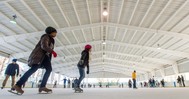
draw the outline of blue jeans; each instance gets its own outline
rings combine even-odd
[[[136,79],[133,79],[133,88],[136,88]]]
[[[77,86],[78,87],[80,87],[80,84],[85,77],[85,68],[83,68],[78,66],[79,73],[80,75],[79,80]]]
[[[43,69],[44,67],[46,71],[43,77],[40,87],[45,87],[48,79],[49,78],[51,71],[52,73],[52,68],[50,60],[51,59],[47,56],[46,55],[41,65],[37,65],[37,64],[31,66],[31,67],[19,80],[16,84],[17,86],[21,87],[28,79],[34,72],[36,72],[42,65]]]

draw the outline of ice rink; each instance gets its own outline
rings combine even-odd
[[[21,96],[10,93],[6,90],[9,90],[5,88],[6,89],[0,90],[0,98],[3,99],[188,99],[189,97],[189,93],[188,95],[189,89],[189,88],[141,88],[137,89],[119,88],[84,88],[84,92],[82,93],[74,93],[74,90],[72,89],[54,88],[52,94],[38,94],[38,89],[36,88],[30,89],[32,88],[26,88],[23,90],[26,92],[22,95]]]

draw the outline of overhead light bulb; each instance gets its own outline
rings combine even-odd
[[[15,20],[10,20],[11,23],[16,24],[17,24]]]
[[[108,14],[109,13],[105,10],[104,12],[103,10],[103,16],[107,16]]]

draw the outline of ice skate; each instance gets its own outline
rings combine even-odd
[[[22,88],[16,85],[15,84],[13,88],[10,88],[12,89],[7,91],[10,92],[14,94],[21,95],[25,92],[21,89]]]
[[[15,88],[12,87],[11,90],[14,91],[15,91]]]
[[[43,88],[39,88],[38,92],[39,90],[39,94],[43,94],[41,93],[44,92],[48,94],[48,93],[52,93],[52,90],[45,87],[41,87]]]
[[[78,87],[76,88],[75,89],[75,93],[79,92],[79,93],[83,92],[83,89],[82,89]]]
[[[1,89],[5,88],[3,87],[2,85]]]

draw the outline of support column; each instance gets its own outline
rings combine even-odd
[[[178,65],[179,64],[175,63],[172,65],[175,75],[178,75],[179,74]]]
[[[5,64],[6,58],[4,58],[1,66],[2,66],[0,72],[0,74],[3,70]]]
[[[60,77],[61,79],[61,76],[58,72],[58,78],[57,83],[58,85],[61,80]]]
[[[149,76],[147,72],[146,74],[144,74],[146,80],[148,81],[149,80]]]
[[[160,68],[160,72],[163,79],[165,76],[165,69],[163,68],[161,70]]]

